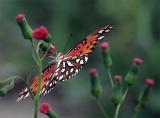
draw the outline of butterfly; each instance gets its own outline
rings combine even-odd
[[[111,24],[103,27],[86,37],[83,40],[76,44],[74,48],[68,51],[65,55],[61,53],[58,53],[54,62],[52,63],[42,71],[42,75],[41,86],[40,97],[41,95],[45,95],[48,93],[52,90],[53,90],[58,81],[63,81],[67,80],[79,72],[80,70],[88,60],[89,54],[90,54],[94,51],[93,50],[99,43],[104,37],[105,34],[109,33],[112,28]],[[32,93],[35,95],[37,91],[38,85],[38,76],[39,75],[35,76],[31,84],[30,88]],[[17,101],[20,101],[25,99],[30,96],[27,88],[25,88],[19,95]]]

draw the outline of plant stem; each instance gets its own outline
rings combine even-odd
[[[108,114],[106,113],[102,105],[98,99],[96,99],[97,104],[100,110],[104,117],[105,118],[109,118]]]
[[[114,88],[114,84],[111,73],[110,68],[108,68],[107,71],[108,71],[108,75],[112,88]]]
[[[128,88],[127,88],[124,93],[122,97],[122,98],[121,102],[117,105],[114,118],[118,118],[118,113],[119,115],[120,108],[124,101],[124,99],[125,99],[128,92]]]

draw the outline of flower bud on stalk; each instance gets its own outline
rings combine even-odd
[[[138,103],[136,107],[135,108],[135,109],[138,113],[140,111],[142,106],[145,105],[145,104],[148,99],[150,91],[154,84],[154,80],[150,79],[146,79],[145,82],[146,85],[140,94],[137,101],[138,101]]]
[[[27,21],[24,14],[21,13],[16,16],[16,20],[20,28],[24,38],[27,39],[31,39],[32,37],[32,30]]]
[[[102,91],[101,85],[98,77],[97,70],[94,68],[90,69],[91,85],[91,93],[94,97],[99,98],[100,95]]]
[[[112,100],[113,104],[117,105],[121,102],[123,94],[122,87],[122,77],[120,75],[116,75],[115,77],[114,75],[115,85],[112,92]]]
[[[129,86],[134,84],[135,81],[137,76],[138,71],[138,67],[144,62],[139,58],[134,58],[134,62],[130,70],[125,77],[125,81]]]
[[[103,42],[105,43],[100,44],[100,47],[102,51],[103,61],[103,62],[106,68],[107,66],[107,68],[110,67],[112,65],[112,61],[111,56],[109,50],[109,46],[108,42]]]
[[[51,41],[51,36],[48,32],[47,28],[43,26],[38,27],[40,28],[35,29],[32,33],[33,37],[37,40],[39,41],[42,40],[48,43],[52,42]]]
[[[55,113],[52,109],[50,104],[48,103],[42,103],[39,108],[39,111],[44,114],[48,116],[50,118],[56,118],[56,114]]]

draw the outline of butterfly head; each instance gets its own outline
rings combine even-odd
[[[58,53],[57,58],[59,60],[64,58],[64,55],[62,53]]]

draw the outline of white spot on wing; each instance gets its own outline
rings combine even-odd
[[[63,75],[62,74],[59,78],[59,80],[62,80],[63,79]]]
[[[76,69],[76,73],[78,73],[78,69]]]
[[[79,63],[80,59],[76,59],[76,62]]]
[[[72,71],[75,69],[71,68],[70,72],[74,72]]]
[[[82,60],[81,59],[80,64],[84,64],[84,61]]]
[[[97,33],[101,33],[105,30],[101,30]]]
[[[64,67],[61,71],[62,72],[66,71],[65,70]]]
[[[85,57],[85,61],[87,62],[88,58],[89,57]]]
[[[106,32],[106,33],[110,31],[109,29],[104,31]]]
[[[68,66],[75,66],[69,61],[67,61]]]
[[[63,62],[63,66],[65,69],[65,62]]]
[[[101,36],[98,38],[100,40],[105,37],[103,36]]]

